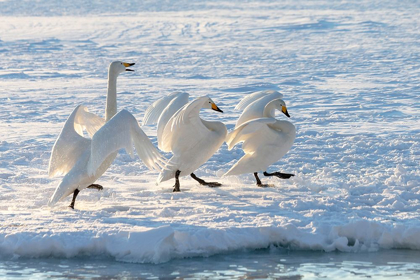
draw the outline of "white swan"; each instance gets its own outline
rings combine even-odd
[[[159,148],[164,151],[173,153],[172,157],[168,162],[165,168],[159,175],[157,180],[157,184],[175,177],[174,193],[180,191],[179,176],[185,176],[189,175],[200,183],[211,187],[220,186],[220,183],[212,182],[206,182],[196,176],[193,172],[210,158],[219,148],[223,143],[227,133],[226,126],[220,122],[211,122],[203,120],[199,116],[199,112],[201,108],[212,109],[219,112],[222,112],[209,97],[200,97],[182,106],[188,99],[188,94],[184,93],[177,93],[163,98],[155,102],[148,110],[143,123],[151,124],[158,121],[158,138]]]
[[[236,175],[247,173],[254,173],[258,186],[268,186],[262,184],[258,176],[258,171],[263,171],[265,176],[275,176],[283,179],[287,179],[295,175],[277,172],[271,173],[266,172],[267,168],[285,155],[291,148],[295,139],[296,133],[295,125],[287,121],[282,121],[275,119],[275,109],[279,110],[289,117],[285,102],[281,99],[274,99],[266,104],[261,117],[249,120],[241,124],[226,136],[226,142],[230,151],[238,142],[244,142],[242,146],[245,155],[226,172],[223,176]],[[258,100],[253,103],[249,104],[246,109],[254,104]],[[259,102],[258,106],[262,105]]]
[[[87,108],[81,105],[77,106],[67,120],[53,147],[49,165],[49,177],[62,174],[65,175],[47,204],[51,206],[73,193],[73,197],[70,207],[74,208],[76,197],[81,190],[88,188],[102,189],[102,186],[93,183],[107,170],[115,158],[119,149],[124,148],[132,157],[133,151],[132,146],[134,145],[139,156],[148,168],[159,170],[166,161],[141,129],[133,115],[126,110],[122,110],[117,115],[116,88],[117,75],[125,71],[134,71],[126,67],[134,65],[117,61],[110,63],[108,77],[108,91],[106,105],[106,120],[88,112]],[[84,128],[92,138],[92,140],[83,136]]]

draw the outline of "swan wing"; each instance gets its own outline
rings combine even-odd
[[[262,129],[266,128],[268,124],[272,124],[276,123],[276,119],[272,118],[258,118],[244,123],[234,130],[228,134],[225,141],[228,145],[228,150],[231,150],[237,143],[242,142],[247,140],[250,136],[255,135],[261,131]],[[259,137],[265,137],[262,133]]]
[[[89,149],[91,141],[90,139],[83,137],[83,128],[89,127],[92,133],[96,128],[90,123],[99,123],[98,119],[92,117],[94,114],[89,113],[86,107],[82,105],[78,105],[73,111],[65,123],[60,134],[57,139],[53,147],[49,163],[49,176],[51,177],[68,173],[71,170],[85,150]],[[92,120],[88,119],[92,118]]]
[[[285,155],[289,151],[293,144],[295,137],[295,128],[292,123],[285,121],[280,121],[273,118],[261,118],[259,119],[255,119],[245,123],[231,133],[230,137],[231,145],[243,141],[242,148],[245,153],[245,155],[234,164],[223,176],[236,175],[267,170],[269,166],[277,161]]]
[[[170,118],[162,132],[161,140],[161,149],[168,152],[172,151],[173,153],[180,152],[184,149],[188,149],[193,142],[194,144],[198,136],[205,135],[209,130],[203,123],[199,116],[199,112],[204,102],[209,97],[202,97],[194,100],[185,105],[180,109]]]
[[[180,93],[172,99],[166,107],[162,112],[158,120],[157,131],[158,146],[160,149],[163,145],[162,135],[165,127],[168,122],[175,113],[186,104],[188,103],[189,94],[187,93]]]
[[[249,122],[249,124],[253,124],[257,123],[261,124],[260,128],[255,130],[255,132],[241,135],[243,141],[242,148],[246,154],[252,154],[256,153],[260,155],[265,155],[262,157],[275,157],[278,159],[282,157],[291,147],[294,141],[296,133],[295,126],[290,122],[281,120],[277,120],[274,118],[261,118]],[[275,150],[269,148],[270,146],[275,147]]]
[[[140,127],[134,116],[126,110],[122,110],[104,125],[92,138],[91,150],[91,154],[88,166],[89,177],[95,174],[97,170],[109,155],[123,148],[133,157],[133,144],[138,155],[145,165],[150,169],[160,170],[166,162],[166,160],[160,153]]]
[[[182,93],[173,93],[159,99],[149,106],[145,113],[143,118],[142,125],[150,125],[154,124],[158,122],[159,118],[164,110],[172,100],[182,97],[181,98],[186,96],[187,100],[188,100],[188,93],[184,93],[180,92]]]
[[[91,113],[88,111],[87,107],[83,106],[82,107],[84,108],[79,110],[75,117],[74,122],[74,126],[76,131],[81,135],[83,135],[83,130],[86,130],[89,136],[91,137],[105,124],[105,120],[95,114]]]
[[[244,98],[236,105],[235,110],[242,110],[255,101],[267,95],[268,95],[272,94],[280,96],[277,98],[282,98],[283,96],[282,94],[276,91],[272,90],[266,90],[262,91],[258,91],[248,95]]]
[[[264,110],[267,104],[273,100],[278,99],[282,97],[282,94],[276,91],[265,91],[266,94],[261,97],[260,98],[255,100],[251,103],[245,108],[240,116],[237,121],[235,128],[239,127],[242,124],[252,119],[258,118],[262,118],[264,115]]]

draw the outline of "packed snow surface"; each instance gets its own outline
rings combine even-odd
[[[420,31],[419,4],[415,1],[143,1],[73,1],[22,1],[5,0],[0,3],[0,258],[105,256],[128,262],[160,263],[175,258],[210,255],[238,250],[279,246],[297,250],[360,252],[399,248],[420,249],[420,140],[420,85]],[[140,122],[149,104],[172,92],[188,92],[193,98],[208,94],[225,113],[201,111],[202,119],[223,121],[231,131],[240,113],[233,109],[246,94],[260,90],[277,90],[282,93],[297,132],[296,140],[290,152],[268,170],[296,174],[290,181],[262,177],[263,183],[274,184],[272,188],[257,188],[252,174],[220,178],[243,154],[240,145],[228,152],[226,144],[196,172],[198,177],[223,183],[221,188],[202,187],[189,177],[181,178],[181,193],[172,193],[172,180],[156,186],[157,172],[149,171],[140,160],[121,151],[112,166],[97,182],[105,187],[103,191],[85,189],[80,193],[74,210],[69,209],[70,197],[51,208],[46,204],[62,177],[48,178],[47,171],[51,148],[66,119],[77,105],[84,104],[94,113],[104,116],[106,94],[107,66],[116,59],[135,64],[135,72],[120,74],[117,88],[119,109],[128,109]],[[156,145],[156,126],[143,126],[144,131]]]

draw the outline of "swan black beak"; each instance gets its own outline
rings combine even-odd
[[[135,65],[135,63],[124,63],[122,64],[126,67],[129,67]],[[124,71],[133,71],[135,70],[129,69],[128,68]]]
[[[224,113],[223,112],[220,108],[218,108],[216,104],[213,103],[212,105],[212,109],[218,112]]]
[[[287,110],[286,106],[282,106],[282,111],[286,116],[290,118],[290,116]]]

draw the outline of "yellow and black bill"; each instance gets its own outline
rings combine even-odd
[[[286,116],[290,118],[290,116],[287,110],[286,106],[282,106],[282,111]]]
[[[219,112],[223,113],[223,112],[216,104],[212,103],[212,109]]]
[[[124,63],[122,64],[126,67],[129,67],[135,65],[135,63]],[[135,71],[133,70],[128,68],[124,71]]]

